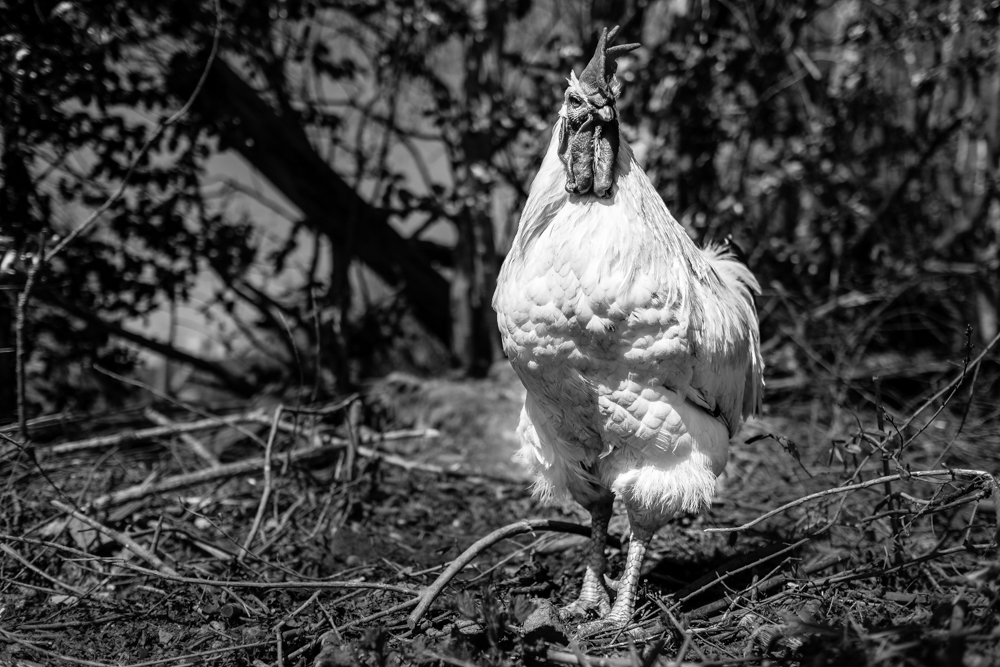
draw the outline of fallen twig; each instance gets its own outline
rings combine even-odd
[[[619,658],[584,655],[579,656],[573,653],[549,648],[546,654],[547,659],[558,664],[577,665],[584,667],[636,667],[636,663],[631,658]],[[668,667],[720,667],[726,665],[731,665],[761,662],[761,658],[753,656],[748,657],[725,659],[702,662],[688,662],[666,661],[658,664]]]
[[[778,575],[755,582],[740,592],[737,596],[744,596],[748,594],[759,592],[767,592],[791,580],[791,578],[785,575]],[[694,619],[703,618],[713,613],[727,608],[733,603],[733,599],[728,596],[704,605],[695,609],[688,613],[689,618]]]
[[[888,482],[912,478],[949,476],[972,477],[982,477],[988,479],[994,491],[1000,490],[1000,485],[992,474],[984,471],[964,469],[940,469],[927,471],[916,471],[880,477],[866,482],[832,488],[805,496],[781,506],[762,515],[751,521],[737,527],[715,528],[706,528],[704,532],[717,533],[728,533],[745,531],[774,516],[788,510],[816,499],[863,489],[884,484]]]
[[[888,450],[894,440],[893,436],[887,433],[884,428],[885,414],[881,396],[881,378],[876,374],[872,379],[874,385],[876,400],[876,421],[879,434],[877,446],[881,454],[882,472],[884,477],[890,477],[889,461],[894,455]],[[895,497],[893,493],[891,481],[886,481],[885,486],[885,502],[889,509],[889,518],[892,529],[893,543],[893,559],[897,564],[902,562],[903,556],[902,530],[899,518],[896,514],[896,506]],[[902,464],[898,458],[899,452],[897,452],[896,464],[901,466]]]
[[[716,578],[708,582],[691,592],[678,599],[679,602],[685,602],[692,599],[731,577],[759,566],[763,563],[795,550],[809,542],[828,530],[835,524],[831,521],[807,536],[775,552],[771,553],[760,559],[724,573],[720,573]]]
[[[211,467],[218,467],[222,464],[217,457],[199,440],[193,437],[188,433],[179,433],[180,439],[200,458]],[[145,409],[143,414],[151,421],[161,426],[167,427],[176,425],[178,424],[153,408],[149,407]]]
[[[477,541],[456,558],[440,576],[420,594],[419,603],[407,620],[409,627],[415,628],[420,619],[440,593],[461,570],[481,553],[495,544],[507,538],[524,533],[532,533],[538,531],[547,531],[564,532],[588,536],[590,535],[590,528],[567,522],[544,519],[522,521],[510,524],[493,532]]]
[[[28,429],[27,410],[26,356],[25,331],[27,323],[27,309],[30,298],[31,291],[40,272],[45,265],[46,244],[45,234],[39,234],[39,246],[27,274],[23,288],[18,296],[16,303],[15,335],[16,355],[16,380],[18,421],[21,439],[26,445],[30,447],[30,433]]]
[[[167,426],[159,426],[146,429],[121,431],[113,434],[94,437],[89,439],[59,444],[45,448],[43,451],[51,455],[59,455],[91,449],[96,449],[165,437],[226,426],[234,426],[240,423],[254,423],[259,421],[257,413],[252,413],[205,419],[191,422],[179,423]]]
[[[244,541],[243,547],[236,560],[242,563],[258,531],[269,500],[272,488],[272,480],[271,467],[273,444],[277,433],[283,407],[279,405],[275,410],[269,436],[266,444],[263,467],[264,485],[253,524]]]
[[[380,460],[387,464],[407,470],[413,470],[471,480],[490,480],[505,483],[521,483],[525,480],[496,474],[450,469],[434,464],[412,461],[397,455],[381,451],[365,445],[417,438],[437,438],[441,433],[435,429],[412,429],[393,431],[377,435],[359,438],[359,443],[356,449],[357,454],[366,458]],[[347,447],[351,441],[326,434],[314,437],[314,441],[337,443]],[[303,428],[284,420],[279,427],[284,432],[302,435]],[[266,418],[261,415],[255,415],[254,422],[263,423]]]
[[[114,564],[141,574],[152,576],[177,583],[191,584],[221,588],[236,588],[260,590],[284,590],[299,589],[304,590],[359,589],[375,590],[406,594],[419,593],[411,587],[375,582],[353,581],[293,581],[271,582],[228,580],[216,580],[163,573],[126,562],[119,561]]]
[[[199,652],[174,656],[136,663],[130,663],[127,667],[152,667],[170,664],[174,665],[185,664],[187,660],[191,660],[191,664],[203,664],[206,657],[218,655],[267,646],[271,643],[267,641],[237,645],[223,648],[211,649]],[[28,650],[54,659],[65,663],[83,665],[91,667],[116,667],[122,663],[113,664],[76,658],[51,651],[0,628],[0,636],[7,641],[21,646]]]
[[[85,597],[87,593],[80,589],[72,586],[49,575],[35,566],[7,545],[5,544],[0,544],[0,551],[2,551],[14,559],[33,572],[57,586],[68,591],[79,598]]]
[[[155,484],[144,483],[98,497],[88,504],[89,508],[103,508],[200,484],[248,474],[260,471],[265,464],[265,457],[255,457],[215,468],[169,477]],[[294,451],[282,455],[282,459],[288,463],[300,463],[308,460],[325,458],[341,450],[345,445],[341,443],[327,445]]]
[[[331,581],[327,580],[266,582],[262,581],[216,580],[197,577],[189,577],[178,574],[146,568],[118,557],[112,558],[96,556],[71,547],[43,540],[0,533],[0,539],[26,544],[36,545],[58,550],[74,555],[79,560],[91,560],[116,566],[140,574],[171,582],[221,588],[238,588],[256,590],[284,590],[288,589],[315,590],[375,590],[405,594],[419,594],[421,591],[412,587],[375,582],[355,581]],[[402,609],[415,605],[417,598],[402,604]]]
[[[434,464],[411,461],[396,455],[378,451],[360,444],[357,449],[357,453],[366,458],[380,460],[390,465],[407,470],[413,470],[446,476],[466,479],[472,482],[489,480],[507,483],[522,483],[523,480],[496,474],[475,472],[460,469],[456,470],[447,468]]]
[[[420,598],[418,597],[399,604],[368,616],[340,625],[337,630],[342,631],[351,627],[364,624],[378,619],[410,608],[414,606],[419,602]],[[271,667],[281,667],[282,664],[288,664],[297,659],[302,655],[311,652],[322,643],[325,634],[316,637],[311,641],[302,646],[288,655],[285,663],[277,662],[272,664]]]
[[[263,470],[267,461],[266,455],[187,474],[172,476],[154,484],[147,482],[98,497],[89,503],[89,508],[101,508],[121,504],[146,497],[221,479],[243,475]],[[288,464],[323,458],[341,450],[348,446],[347,440],[324,436],[325,444],[281,454],[281,459]],[[384,454],[360,445],[358,451],[362,456],[382,459],[387,463],[410,470],[414,469],[441,474],[458,474],[436,466],[411,462],[396,456]],[[128,437],[127,442],[177,433],[187,424],[179,424],[168,429],[163,427],[120,434]],[[381,439],[391,440],[437,436],[437,430],[424,430],[391,432],[381,435]],[[110,441],[120,436],[102,436],[103,442],[95,445],[93,440],[67,444],[78,446],[87,443],[87,448],[117,444],[122,441]],[[228,418],[234,421],[259,422],[262,416],[256,412]],[[204,420],[190,424],[197,424],[199,428],[210,428],[218,425],[217,420]],[[282,421],[281,430],[286,430],[290,425]]]
[[[947,549],[935,549],[928,553],[908,560],[892,567],[875,569],[866,571],[850,571],[830,576],[820,580],[807,582],[803,584],[802,590],[813,590],[830,585],[884,576],[896,573],[914,565],[956,553],[981,552],[995,545],[971,545],[967,544]]]
[[[51,500],[51,505],[111,538],[162,573],[172,575],[177,574],[175,570],[136,542],[128,535],[110,528],[90,517],[57,500]]]
[[[927,400],[899,427],[899,431],[905,431],[917,416],[940,398],[953,389],[956,391],[963,382],[969,369],[978,366],[1000,340],[1000,332],[983,348],[983,350],[977,357],[963,366],[961,373]],[[904,447],[908,444],[932,423],[943,407],[942,405],[916,434],[907,439],[902,446]],[[945,402],[946,406],[955,392],[951,393]]]

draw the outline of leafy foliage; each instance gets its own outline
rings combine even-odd
[[[548,139],[567,73],[582,65],[601,24],[622,23],[623,38],[645,46],[622,63],[624,130],[669,207],[701,242],[733,235],[766,288],[760,305],[774,391],[814,386],[807,378],[836,378],[818,391],[839,403],[864,394],[856,379],[899,365],[899,354],[957,355],[966,324],[974,323],[981,343],[997,331],[998,132],[997,3],[895,0],[879,3],[801,0],[737,3],[708,0],[669,0],[623,5],[534,0],[345,2],[9,2],[0,9],[0,76],[2,147],[3,287],[16,295],[42,242],[49,247],[126,184],[99,224],[41,272],[29,318],[32,385],[86,375],[93,355],[109,355],[121,336],[101,323],[126,327],[198,292],[205,318],[218,323],[224,350],[271,359],[287,369],[286,381],[342,390],[365,375],[400,366],[436,371],[450,352],[470,372],[483,371],[498,354],[489,303],[495,274]],[[218,170],[218,162],[235,156],[270,180],[269,189]],[[2,302],[0,348],[9,349],[14,306]],[[157,125],[191,99],[189,113],[157,135]],[[888,400],[902,403],[913,387],[887,387]]]
[[[970,300],[941,301],[942,285],[964,285],[966,295],[984,290],[993,304],[996,285],[989,267],[996,264],[998,210],[996,201],[995,158],[972,160],[969,151],[995,156],[996,117],[991,111],[997,78],[997,8],[973,3],[817,3],[794,1],[733,6],[706,2],[677,17],[629,89],[637,99],[627,105],[645,147],[650,174],[677,216],[705,240],[735,234],[748,253],[751,266],[771,284],[791,313],[769,324],[794,327],[796,316],[811,320],[803,334],[812,344],[829,345],[815,329],[829,327],[829,320],[802,312],[844,295],[882,293],[866,307],[833,313],[838,329],[866,319],[877,310],[912,311],[875,336],[878,349],[958,348],[963,323],[977,320],[977,305]],[[973,261],[979,268],[960,277],[948,269],[948,263]],[[936,308],[948,309],[934,322]]]
[[[48,410],[88,406],[94,394],[67,392],[67,387],[91,384],[89,366],[98,360],[116,371],[130,366],[135,356],[110,340],[106,328],[66,315],[65,305],[97,315],[101,321],[120,323],[149,315],[169,300],[186,300],[219,229],[239,229],[206,210],[199,181],[209,149],[182,127],[170,127],[144,152],[154,129],[150,119],[165,115],[174,103],[165,90],[157,56],[169,48],[171,26],[157,3],[21,3],[6,4],[0,11],[7,31],[0,40],[0,91],[11,102],[1,111],[4,136],[3,239],[9,266],[3,282],[21,283],[33,256],[56,243],[76,225],[80,214],[112,201],[98,234],[80,239],[42,270],[35,296],[39,304],[29,320],[31,382],[37,407]],[[247,236],[225,256],[231,266],[247,259]],[[111,197],[128,174],[124,197]],[[195,42],[189,27],[185,39]]]

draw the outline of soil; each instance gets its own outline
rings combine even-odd
[[[440,594],[413,629],[406,620],[421,592],[465,549],[494,530],[529,518],[588,524],[580,507],[543,507],[530,494],[530,480],[512,459],[522,390],[512,374],[500,367],[488,380],[425,380],[397,373],[367,387],[358,408],[310,405],[324,414],[284,413],[288,429],[271,431],[277,400],[214,409],[216,415],[260,414],[237,429],[219,426],[186,434],[124,436],[153,425],[137,410],[48,421],[33,428],[34,452],[16,446],[10,429],[0,466],[5,481],[0,546],[0,665],[357,665],[656,664],[1000,665],[996,498],[993,477],[971,473],[918,476],[943,467],[997,471],[999,437],[989,423],[939,416],[909,446],[899,447],[916,429],[893,436],[837,407],[776,403],[740,433],[712,509],[701,515],[679,516],[656,535],[646,562],[638,612],[628,632],[582,638],[556,621],[550,609],[574,599],[582,576],[585,536],[539,530],[506,539],[480,552]],[[619,511],[612,523],[611,568],[620,571],[628,524]],[[826,491],[740,532],[705,532],[747,523],[784,504]],[[161,404],[157,408],[178,424],[204,417]],[[887,474],[896,478],[862,488],[837,490],[838,485],[863,485]],[[156,486],[181,479],[176,489]]]

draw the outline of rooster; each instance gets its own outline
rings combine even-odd
[[[723,247],[698,248],[668,210],[620,134],[616,103],[620,90],[615,59],[640,45],[609,46],[619,29],[603,30],[594,56],[578,78],[572,73],[544,160],[530,190],[517,232],[502,268],[493,302],[506,355],[527,391],[519,422],[520,456],[535,472],[535,494],[545,499],[573,499],[591,514],[593,529],[580,597],[559,612],[565,621],[598,616],[580,632],[626,627],[633,613],[641,565],[652,535],[678,512],[696,512],[711,503],[717,478],[727,464],[729,443],[744,419],[760,410],[763,384],[758,324],[753,298],[760,288],[748,268]],[[605,581],[607,531],[616,495],[624,504],[631,530],[626,563],[612,603]]]

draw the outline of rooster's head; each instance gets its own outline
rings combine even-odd
[[[618,25],[611,30],[603,29],[594,56],[578,78],[571,73],[563,107],[560,114],[563,118],[560,133],[559,155],[566,169],[566,190],[573,194],[585,194],[591,192],[602,198],[610,195],[619,145],[619,127],[616,101],[620,92],[620,84],[615,75],[617,67],[616,58],[637,48],[639,44],[629,44],[607,47],[619,31]]]

